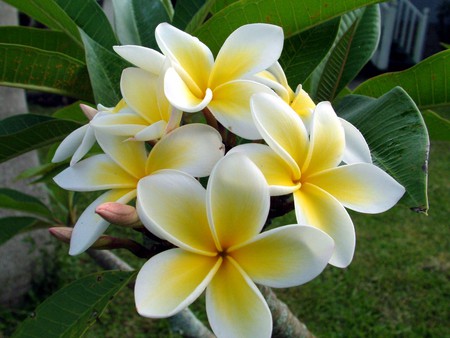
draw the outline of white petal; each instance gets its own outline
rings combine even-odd
[[[255,74],[268,68],[274,64],[280,56],[283,46],[284,39],[283,30],[278,26],[266,24],[248,24],[238,28],[227,38],[218,54],[213,68],[209,85],[212,88],[230,81],[238,79],[250,74]]]
[[[346,165],[324,171],[308,178],[308,182],[316,185],[326,191],[340,201],[344,206],[359,212],[370,213],[378,213],[383,212],[393,207],[404,194],[405,189],[389,175],[379,168],[374,165],[367,163],[355,163],[357,164]]]
[[[270,203],[269,190],[265,179],[260,171],[252,161],[242,154],[238,153],[228,155],[216,164],[209,179],[207,190],[207,210],[209,222],[216,240],[218,248],[225,249],[248,240],[260,232],[267,218]]]
[[[95,135],[94,131],[92,127],[88,127],[80,145],[73,155],[71,160],[70,165],[73,165],[82,159],[89,151],[95,143],[96,141]]]
[[[53,157],[52,162],[55,163],[63,161],[73,155],[81,143],[83,138],[89,127],[89,124],[86,124],[70,133],[61,143],[58,147]]]
[[[344,128],[345,136],[345,149],[342,160],[346,163],[350,164],[359,162],[372,163],[372,160],[369,147],[364,137],[358,129],[350,123],[344,119],[340,119],[341,123]]]
[[[155,140],[160,138],[163,136],[167,126],[167,122],[161,120],[159,121],[154,123],[149,126],[144,128],[134,135],[133,139],[137,141],[144,141]]]
[[[266,302],[257,287],[233,259],[227,256],[219,270],[206,290],[206,309],[209,322],[213,331],[218,338],[237,338],[248,337],[267,338],[271,337],[272,327],[272,319],[271,314]]]
[[[220,134],[212,127],[202,124],[188,124],[174,130],[162,138],[153,148],[148,158],[146,172],[151,173],[163,169],[175,169],[184,171],[193,176],[198,177],[208,176],[216,162],[224,155],[224,148]]]
[[[163,318],[172,316],[187,307],[199,297],[210,282],[217,270],[220,266],[222,259],[217,257],[209,257],[195,254],[179,249],[172,249],[163,252],[153,257],[146,263],[142,267],[136,279],[136,283],[134,289],[134,298],[136,302],[136,307],[139,314],[145,317],[156,318]]]
[[[122,136],[127,138],[133,136],[147,126],[148,126],[148,122],[143,118],[137,114],[132,111],[121,111],[120,113],[114,114],[105,114],[97,118],[91,122],[91,126],[96,130],[97,130],[112,136]]]
[[[331,237],[316,228],[302,225],[286,225],[263,233],[238,248],[230,248],[229,253],[249,276],[254,282],[272,287],[290,287],[300,285],[310,281],[320,274],[326,266],[333,252],[334,247],[334,243]]]
[[[122,46],[113,46],[114,51],[118,54],[123,58],[136,66],[156,75],[160,74],[161,70],[162,70],[165,59],[164,55],[152,49],[140,46],[132,45],[126,45]]]
[[[67,190],[78,191],[93,191],[117,188],[135,188],[137,184],[137,179],[131,176],[120,167],[105,154],[100,154],[88,158],[69,167],[54,177],[54,181],[61,187]]]
[[[136,189],[114,189],[103,194],[88,206],[81,215],[74,226],[71,238],[69,254],[72,255],[78,255],[86,250],[102,235],[107,228],[109,223],[94,212],[97,206],[106,202],[116,202],[125,204],[136,197]]]
[[[206,214],[206,192],[199,182],[185,173],[173,170],[162,170],[140,180],[138,187],[137,209],[140,219],[149,230],[156,235],[167,240],[177,246],[189,251],[205,255],[215,255],[217,251],[209,227]]]
[[[300,190],[294,192],[295,211],[298,224],[310,225],[318,228],[328,234],[335,241],[335,249],[329,263],[335,266],[343,268],[349,265],[352,260],[355,248],[355,244],[356,240],[354,227],[351,219],[344,207],[332,196],[326,192],[312,184],[304,184]]]

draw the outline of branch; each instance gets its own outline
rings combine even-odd
[[[187,338],[213,338],[214,336],[209,329],[204,326],[188,308],[186,308],[168,319],[171,324],[171,329],[175,332]],[[130,271],[134,270],[133,268],[117,256],[111,252],[106,250],[97,250],[89,249],[87,252],[100,266],[106,269],[118,269],[124,271]]]

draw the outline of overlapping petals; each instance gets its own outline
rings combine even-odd
[[[238,146],[232,152],[245,152],[261,169],[274,194],[293,192],[297,219],[299,223],[309,224],[323,230],[332,236],[336,243],[336,248],[330,263],[340,267],[345,267],[351,262],[355,246],[355,236],[352,222],[343,206],[359,211],[372,213],[385,211],[390,208],[400,199],[404,192],[404,188],[385,172],[369,163],[358,163],[340,166],[345,150],[345,134],[341,122],[328,102],[319,103],[313,111],[309,137],[298,115],[282,100],[266,94],[257,94],[252,99],[252,112],[257,126],[269,146],[263,150],[252,145]],[[273,164],[276,156],[287,165]],[[275,169],[280,169],[280,173],[274,173]],[[279,187],[285,183],[285,189]]]
[[[146,228],[180,248],[160,253],[149,260],[140,271],[136,281],[135,292],[136,305],[139,313],[149,317],[168,317],[185,308],[206,289],[206,299],[207,313],[212,329],[218,337],[270,337],[272,326],[271,314],[265,301],[254,282],[277,287],[299,285],[316,277],[325,267],[333,251],[333,240],[323,232],[308,226],[293,225],[259,234],[268,212],[270,196],[264,176],[250,160],[241,154],[230,154],[218,162],[211,174],[206,192],[199,182],[190,176],[174,170],[162,170],[141,180],[138,185],[137,211]],[[241,180],[235,179],[238,169]]]

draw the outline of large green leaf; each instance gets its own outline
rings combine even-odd
[[[0,121],[0,143],[2,146],[0,149],[0,163],[17,156],[29,151],[51,144],[62,139],[75,129],[82,125],[74,121],[59,119],[40,115],[26,114],[21,115],[17,115],[6,118]]]
[[[235,2],[224,8],[214,15],[201,26],[194,34],[210,47],[212,51],[216,54],[225,40],[234,30],[243,25],[249,23],[264,22],[274,24],[283,27],[286,39],[305,30],[320,24],[330,19],[364,6],[380,2],[380,0],[356,0],[350,1],[308,0],[299,1],[297,0],[241,0]]]
[[[364,95],[374,97],[380,97],[386,92],[395,87],[400,85],[411,97],[416,103],[420,110],[433,109],[444,107],[450,107],[450,50],[445,50],[427,58],[416,65],[406,70],[397,72],[383,74],[372,78],[364,82],[354,90],[354,94]]]
[[[378,99],[357,95],[349,95],[342,100],[336,110],[338,114],[356,126],[363,134],[370,148],[374,163],[383,169],[405,187],[406,191],[403,201],[414,211],[426,213],[428,208],[427,189],[427,169],[429,146],[428,134],[422,117],[414,102],[402,88],[396,87]]]
[[[375,50],[379,40],[380,32],[380,14],[378,4],[364,8],[355,10],[342,16],[341,23],[337,37],[333,47],[330,51],[327,56],[317,68],[308,81],[306,89],[311,97],[316,101],[332,101],[337,95],[348,83],[354,79],[363,67],[371,58]]]
[[[58,52],[53,52],[32,47],[4,43],[0,43],[0,85],[36,90],[64,95],[89,101],[92,101],[92,91],[86,65],[79,60]]]
[[[280,59],[280,63],[285,71],[288,81],[294,89],[298,84],[302,84],[319,64],[333,44],[339,25],[339,19],[334,19],[307,30],[297,35],[291,37],[285,40],[282,54]]]
[[[19,191],[7,188],[0,188],[0,208],[10,209],[24,212],[29,213],[43,217],[49,220],[53,219],[52,218],[52,213],[45,204],[35,197],[21,192]]]
[[[84,63],[84,49],[79,45],[74,43],[65,33],[51,30],[19,26],[4,26],[0,28],[0,43],[23,45],[53,52],[57,52],[68,55],[81,61]]]
[[[7,217],[3,218],[0,218],[0,245],[4,243],[22,231],[29,229],[35,225],[39,221],[35,218],[31,217]]]
[[[431,140],[446,141],[450,141],[450,121],[440,116],[435,112],[430,110],[421,111],[428,129]]]
[[[157,46],[154,32],[157,25],[162,22],[169,22],[170,18],[163,3],[159,0],[113,0],[115,17],[115,26],[117,34],[121,44],[125,45],[130,44],[143,46],[153,48]]]
[[[52,114],[52,116],[61,119],[74,120],[74,121],[82,123],[86,123],[89,121],[88,119],[83,112],[80,107],[81,101],[78,101],[73,103],[58,110]]]
[[[66,12],[62,9],[52,0],[3,0],[6,2],[17,8],[17,9],[40,22],[49,28],[59,31],[65,32],[75,43],[82,47],[81,39],[76,25]]]
[[[120,83],[120,79],[123,69],[131,65],[128,63],[115,53],[105,48],[93,40],[87,35],[81,32],[82,37],[85,47],[87,65],[94,93],[95,101],[96,103],[100,103],[106,106],[114,106],[121,100]]]
[[[217,1],[213,0],[177,0],[175,7],[175,12],[172,24],[176,27],[182,30],[185,30],[191,20],[199,11],[203,7],[209,3],[213,3]]]
[[[13,337],[18,338],[27,337],[66,338],[81,337],[98,319],[108,304],[112,301],[114,297],[134,276],[136,272],[112,271],[106,271],[101,273],[97,273],[81,278],[61,289],[45,300],[28,319],[23,322],[14,333]]]

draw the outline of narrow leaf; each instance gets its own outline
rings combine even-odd
[[[378,4],[353,11],[342,16],[341,23],[337,37],[333,47],[326,57],[314,72],[308,82],[306,89],[312,98],[316,101],[332,101],[337,95],[348,83],[354,79],[363,67],[371,58],[375,50],[379,40],[380,32],[380,14]]]
[[[114,52],[101,46],[87,35],[81,32],[82,38],[85,46],[86,54],[86,59],[95,99],[95,103],[100,103],[106,106],[114,106],[121,100],[120,83],[120,79],[122,70],[130,65]]]
[[[172,24],[176,27],[182,30],[186,30],[185,29],[191,20],[200,9],[207,3],[215,2],[217,1],[203,0],[177,0],[175,7],[175,11]]]
[[[319,64],[326,55],[335,40],[335,36],[339,26],[339,19],[334,19],[307,30],[297,35],[291,37],[285,40],[284,45],[283,52],[280,59],[280,63],[285,71],[288,81],[294,89],[298,84],[302,84]]]
[[[158,24],[162,22],[169,22],[170,18],[164,5],[160,0],[113,0],[115,19],[115,27],[120,43],[124,45],[128,44],[137,45],[153,48],[157,47],[155,36],[155,29]]]
[[[35,197],[21,192],[19,191],[7,188],[0,188],[0,208],[10,209],[20,211],[37,215],[42,216],[48,219],[52,219],[52,213],[45,204]]]
[[[17,234],[25,230],[30,228],[37,223],[38,219],[31,217],[6,217],[4,218],[0,218],[0,245],[4,243],[13,237]]]
[[[81,61],[58,52],[53,52],[26,46],[4,43],[0,43],[0,85],[16,87],[54,93],[90,101],[92,101],[92,91],[87,71],[86,65]]]
[[[104,271],[106,272],[92,274],[75,281],[59,290],[37,307],[36,311],[20,325],[13,335],[14,338],[31,337],[63,338],[70,337],[81,337],[98,319],[108,304],[112,301],[114,296],[134,277],[135,272],[113,271]]]
[[[428,208],[427,189],[427,170],[429,146],[428,134],[422,117],[414,102],[402,88],[396,87],[381,97],[377,99],[356,95],[349,95],[342,100],[336,110],[339,115],[356,126],[364,136],[369,146],[375,164],[384,170],[405,187],[406,193],[403,200],[414,211],[426,213]]]
[[[24,114],[9,117],[0,121],[0,143],[2,146],[0,149],[0,163],[9,159],[30,151],[53,143],[62,139],[75,129],[82,125],[74,121],[58,119],[40,115]]]
[[[354,94],[364,95],[374,97],[379,97],[396,86],[401,85],[403,89],[407,92],[416,103],[420,110],[433,109],[444,107],[450,107],[450,50],[445,50],[427,58],[416,65],[404,71],[382,74],[364,82],[354,90]]]
[[[355,0],[350,2],[346,1],[312,0],[305,0],[301,1],[295,0],[241,0],[235,2],[224,8],[209,19],[197,30],[193,33],[202,41],[210,47],[215,55],[227,37],[236,29],[244,24],[262,22],[274,24],[283,27],[286,39],[290,37],[333,18],[361,7],[380,2],[380,0]]]
[[[43,50],[65,54],[79,60],[84,63],[84,50],[82,46],[73,42],[65,33],[51,30],[19,26],[4,26],[0,28],[0,43],[3,43],[19,45],[24,45],[30,47],[34,47]]]

